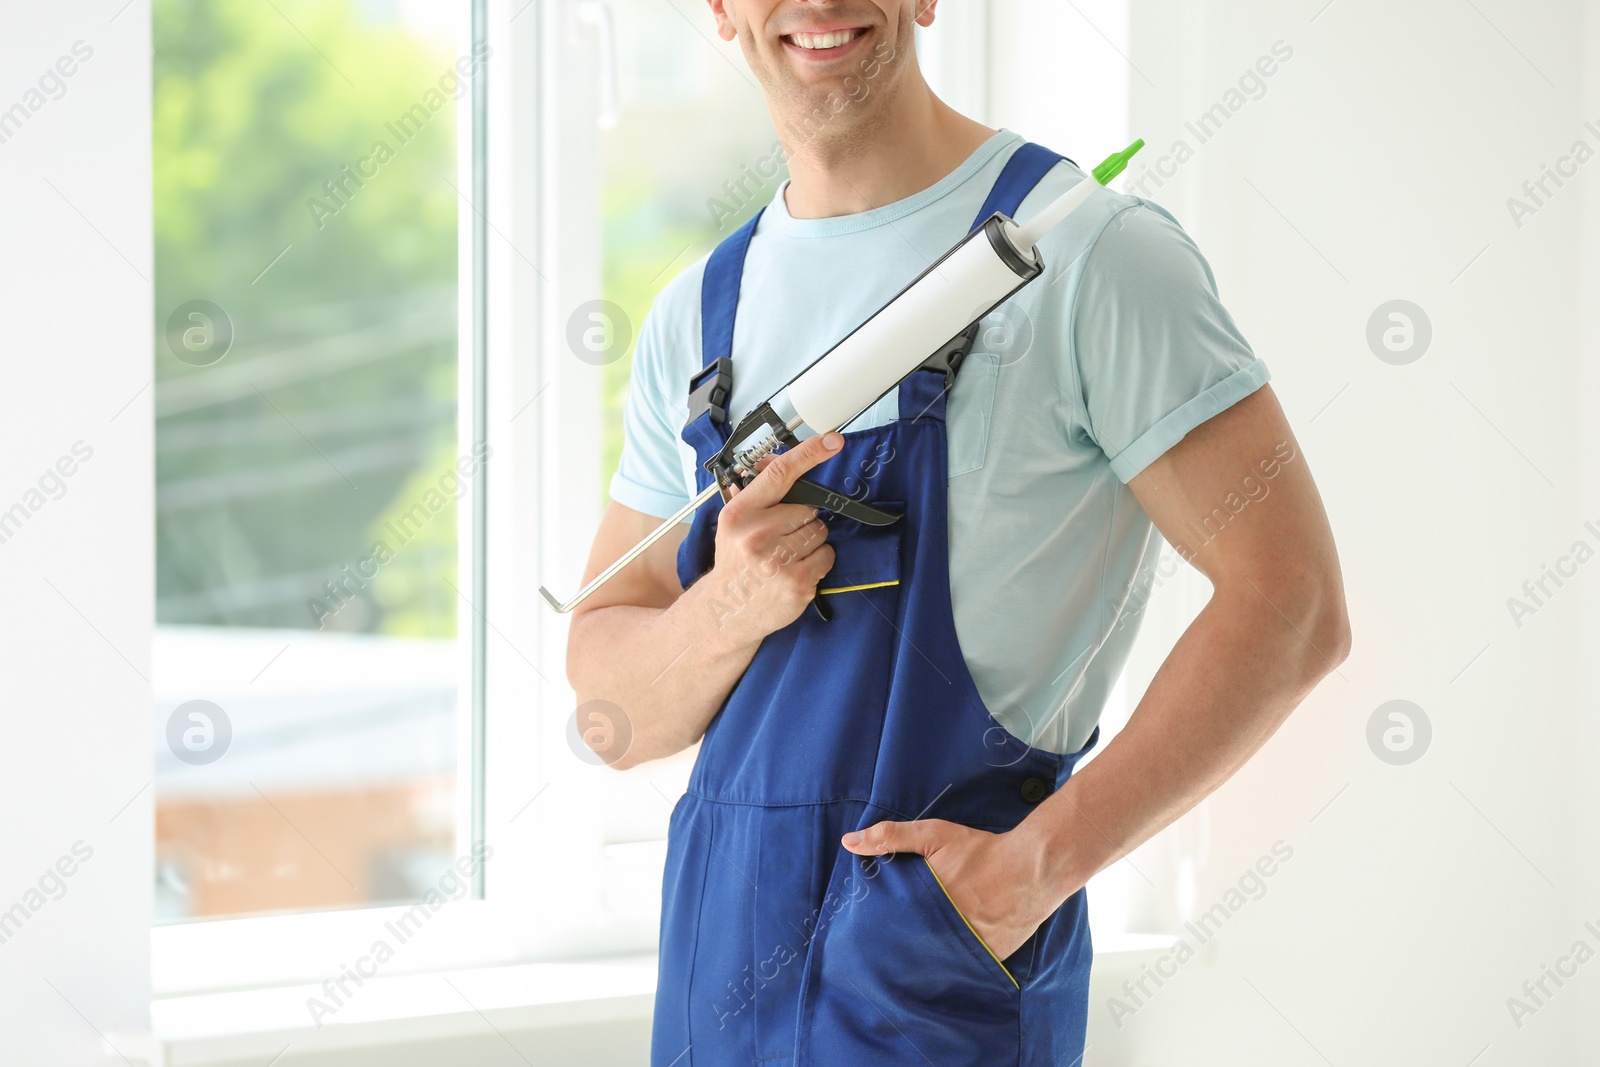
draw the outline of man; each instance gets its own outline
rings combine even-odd
[[[849,426],[767,459],[750,485],[708,505],[587,600],[572,617],[567,671],[580,701],[607,700],[627,718],[626,749],[602,754],[622,768],[701,745],[688,791],[671,816],[652,1058],[655,1065],[1074,1064],[1083,1053],[1090,949],[1082,887],[1090,877],[1198,803],[1255,752],[1350,647],[1339,565],[1317,490],[1260,363],[1219,302],[1209,267],[1170,214],[1140,198],[1103,190],[1039,244],[1047,273],[985,319],[974,350],[955,370],[919,369]],[[917,68],[912,27],[933,23],[936,0],[708,0],[722,39],[738,42],[764,90],[791,173],[764,211],[663,290],[642,329],[625,416],[626,444],[585,577],[587,581],[710,482],[702,466],[740,418],[861,322],[994,209],[1022,219],[1086,176],[1073,163],[957,114],[932,94]],[[1157,530],[1215,585],[1213,597],[1173,650],[1124,728],[1079,775],[1072,768],[1098,737],[1096,722],[1136,631]],[[782,500],[800,475],[902,516],[884,527]],[[732,357],[731,397],[717,400],[719,357]]]

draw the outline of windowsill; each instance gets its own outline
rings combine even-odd
[[[501,1031],[527,1031],[649,1017],[656,983],[656,957],[648,956],[589,962],[543,963],[370,978],[358,987],[350,980],[340,1007],[320,985],[309,984],[162,998],[151,1001],[151,1034],[111,1039],[119,1050],[167,1067],[188,1067],[258,1056],[266,1063],[289,1045],[298,1053],[380,1047],[484,1034],[486,1018]],[[312,1017],[312,997],[334,1009],[317,1020]]]
[[[483,1034],[487,1021],[502,1032],[523,1032],[649,1018],[658,974],[655,955],[586,962],[543,963],[371,978],[358,987],[350,981],[340,1007],[321,986],[306,984],[155,999],[151,1006],[151,1034],[113,1037],[112,1042],[123,1054],[161,1067],[193,1067],[254,1056],[266,1063],[290,1045],[298,1053],[391,1046]],[[1095,958],[1121,968],[1172,946],[1175,936],[1120,934],[1096,937]],[[318,1022],[312,1016],[312,998],[334,1009]]]

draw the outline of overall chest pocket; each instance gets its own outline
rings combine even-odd
[[[828,521],[829,529],[828,544],[834,548],[835,560],[828,573],[823,576],[817,588],[820,594],[845,594],[898,586],[901,578],[900,562],[903,519],[887,526],[872,526],[834,514]],[[904,501],[875,501],[871,504],[893,512],[904,512]]]

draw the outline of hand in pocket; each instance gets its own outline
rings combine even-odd
[[[929,819],[909,822],[881,822],[844,836],[843,846],[859,855],[880,855],[899,852],[920,854],[967,925],[998,962],[1014,954],[1068,896],[1054,891],[1044,880],[1038,848],[1016,833],[991,833],[944,820]]]

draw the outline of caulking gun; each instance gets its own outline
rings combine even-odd
[[[1094,169],[1091,180],[1081,181],[1021,225],[998,211],[967,235],[861,325],[739,421],[722,449],[704,464],[714,481],[564,604],[541,585],[540,594],[556,612],[568,612],[719,492],[725,501],[755,478],[759,459],[815,435],[841,429],[920,368],[943,369],[949,377],[972,346],[981,319],[1044,272],[1044,262],[1036,246],[1040,238],[1089,200],[1093,193],[1121,173],[1145,141],[1137,140],[1126,150],[1113,154]],[[806,504],[852,517],[870,525],[888,525],[900,517],[804,479],[798,479],[783,502]]]

